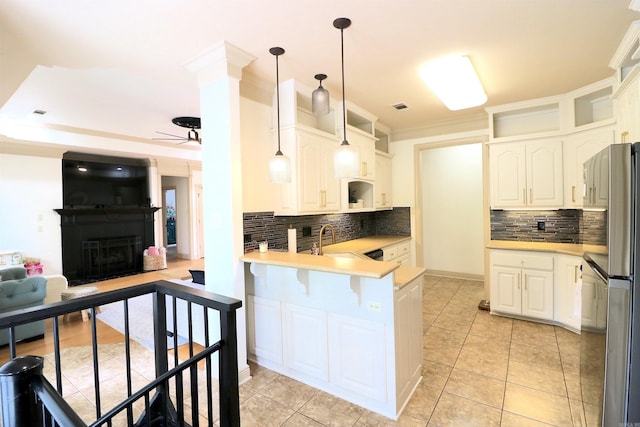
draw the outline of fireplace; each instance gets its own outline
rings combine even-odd
[[[71,286],[133,274],[141,273],[143,269],[143,252],[145,248],[154,245],[154,217],[158,207],[116,208],[98,207],[96,208],[73,208],[55,209],[61,216],[63,273]]]
[[[128,274],[140,271],[140,259],[139,254],[142,253],[142,240],[141,236],[121,236],[123,237],[96,239],[82,241],[82,259],[83,277],[89,280]]]

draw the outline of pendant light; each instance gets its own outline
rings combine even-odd
[[[344,79],[344,46],[343,31],[351,25],[351,20],[347,18],[338,18],[333,21],[333,26],[340,30],[341,38],[341,62],[342,80],[343,120],[343,140],[340,146],[334,154],[334,173],[336,178],[353,178],[359,176],[360,166],[359,152],[352,147],[347,141],[346,112],[345,84]]]
[[[329,93],[322,85],[322,81],[328,77],[324,74],[317,74],[313,77],[319,81],[319,87],[312,92],[312,112],[315,116],[319,116],[328,114],[330,110],[330,97]]]
[[[279,79],[278,56],[284,54],[285,50],[280,47],[273,47],[268,51],[276,57],[276,95],[277,117],[277,137],[278,147],[277,151],[270,161],[269,166],[270,181],[273,183],[280,184],[291,182],[291,163],[289,158],[283,154],[280,148],[280,111],[279,88]]]

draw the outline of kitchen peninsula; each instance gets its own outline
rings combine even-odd
[[[271,251],[263,253],[255,252],[242,256],[246,270],[248,358],[256,363],[390,418],[396,420],[422,378],[422,277],[424,269],[392,262],[376,261],[363,258],[358,251],[344,251],[344,244],[337,253],[328,245],[325,256]]]

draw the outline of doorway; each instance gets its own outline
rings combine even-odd
[[[419,150],[419,176],[418,195],[421,206],[420,218],[416,218],[421,225],[422,255],[423,266],[432,274],[482,280],[484,273],[484,237],[485,231],[483,179],[483,143],[475,139],[424,145]]]
[[[167,259],[177,259],[177,218],[176,193],[176,189],[174,186],[169,188],[163,188],[163,237],[167,252]]]

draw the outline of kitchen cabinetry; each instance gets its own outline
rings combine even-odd
[[[537,207],[551,208],[563,206],[562,139],[549,139],[535,140],[493,144],[489,147],[490,153],[490,195],[492,208]]]
[[[376,170],[376,178],[374,186],[375,190],[375,207],[380,210],[385,209],[390,209],[393,207],[392,198],[391,173],[391,156],[384,153],[376,152],[375,156]]]
[[[621,142],[634,142],[640,140],[640,69],[635,68],[632,72],[621,85],[614,95],[614,100],[617,131]]]
[[[395,292],[394,299],[394,312],[396,328],[396,378],[398,390],[398,404],[407,400],[411,396],[413,382],[412,378],[419,377],[422,364],[423,353],[422,302],[422,276],[419,277]]]
[[[411,241],[407,240],[396,244],[383,247],[383,261],[396,262],[403,264],[409,264],[411,261],[411,248],[410,250]]]
[[[248,358],[260,365],[395,420],[408,402],[421,379],[423,334],[422,329],[422,268],[404,269],[404,283],[398,284],[393,270],[378,278],[368,275],[362,276],[350,273],[351,268],[339,273],[295,266],[290,255],[286,265],[272,264],[259,258],[245,266],[247,313],[247,334]],[[371,265],[374,270],[385,263],[357,260]],[[309,259],[302,255],[294,255],[307,265]]]
[[[580,132],[569,135],[564,144],[565,207],[572,208],[583,208],[583,197],[587,203],[587,206],[593,205],[592,201],[594,195],[589,193],[589,186],[585,187],[584,178],[584,163],[593,156],[607,146],[614,143],[614,129],[613,125],[602,127]]]
[[[300,159],[298,167],[298,173],[300,189],[298,211],[311,213],[315,212],[338,211],[340,207],[340,182],[334,177],[333,168],[333,154],[336,147],[333,140],[301,131],[298,136],[298,151]]]
[[[554,320],[576,332],[581,330],[582,290],[582,273],[581,268],[582,258],[568,255],[556,255],[557,264],[556,275],[554,286]]]
[[[554,313],[553,276],[554,257],[521,251],[490,251],[490,257],[491,269],[490,273],[491,305],[491,311],[546,320],[553,320]]]

